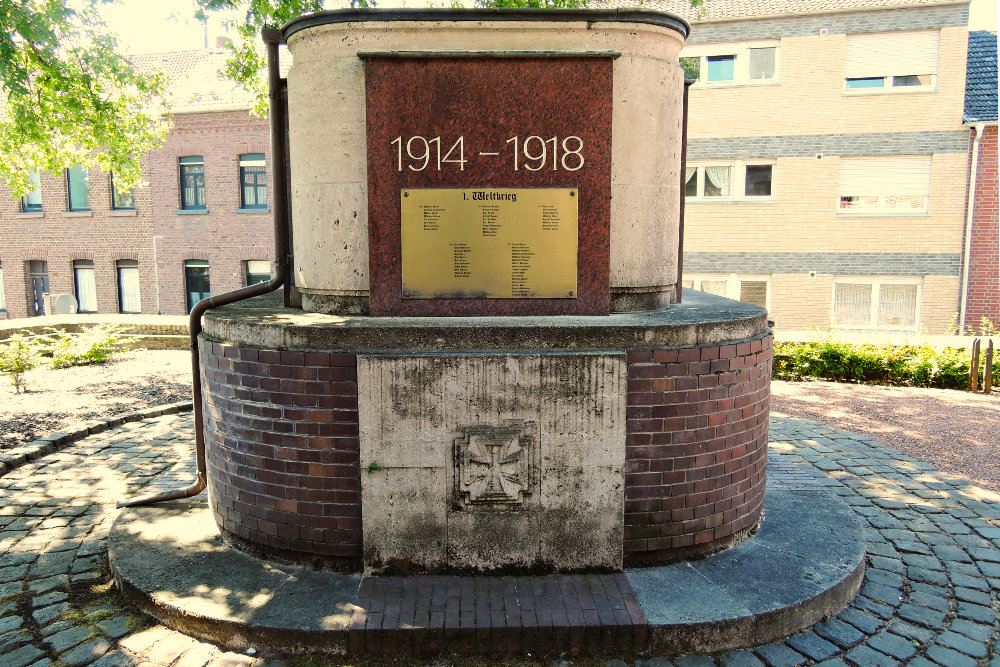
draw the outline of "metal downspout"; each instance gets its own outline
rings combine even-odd
[[[678,243],[677,257],[676,302],[681,304],[683,295],[683,250],[685,203],[686,177],[687,129],[689,96],[689,90],[695,80],[685,78],[683,85],[682,108],[681,154],[680,177],[679,208]]]
[[[279,30],[266,29],[261,32],[267,48],[269,91],[274,219],[275,275],[271,280],[207,298],[197,303],[191,311],[189,324],[193,379],[192,399],[194,419],[197,475],[194,483],[187,487],[141,496],[117,502],[116,507],[131,507],[190,497],[201,493],[207,485],[203,403],[202,399],[198,337],[202,330],[202,315],[211,309],[275,291],[284,285],[289,269],[286,163],[285,158],[284,108],[280,101],[280,72],[278,58],[278,47],[283,41]]]
[[[970,170],[969,189],[965,229],[965,241],[964,245],[962,279],[960,290],[959,334],[964,331],[966,322],[968,291],[971,256],[972,233],[976,184],[978,171],[978,160],[981,135],[984,128],[984,123],[978,123],[974,125],[976,132],[973,145],[973,152]]]

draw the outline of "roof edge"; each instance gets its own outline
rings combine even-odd
[[[916,5],[912,4],[895,4],[873,7],[858,7],[838,9],[829,9],[776,14],[766,14],[747,16],[722,17],[714,19],[708,18],[695,20],[692,24],[697,25],[744,21],[770,20],[784,18],[830,15],[838,15],[854,13],[885,11],[907,9],[919,9],[931,7],[969,5],[972,0],[940,0],[942,1]]]

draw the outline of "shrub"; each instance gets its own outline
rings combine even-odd
[[[863,344],[857,345],[827,341],[808,343],[779,342],[775,344],[773,378],[787,380],[800,380],[808,376],[838,381],[962,389],[968,387],[971,358],[971,350],[958,348],[935,349],[925,347]],[[993,367],[993,385],[1000,386],[1000,359]],[[981,380],[985,371],[985,355],[981,355],[979,373]]]
[[[38,365],[40,358],[38,346],[23,333],[16,333],[0,345],[0,373],[10,376],[16,392],[26,391],[24,374]]]
[[[48,348],[52,355],[52,367],[57,369],[75,366],[100,364],[110,361],[113,356],[127,350],[119,345],[130,338],[123,334],[123,327],[102,324],[87,328],[77,333],[69,333],[61,330],[52,332],[48,337]]]

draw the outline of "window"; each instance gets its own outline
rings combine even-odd
[[[737,274],[729,274],[727,275],[718,275],[688,276],[683,282],[684,287],[698,290],[707,293],[753,304],[768,309],[770,292],[769,287],[770,279],[766,276],[741,276]]]
[[[921,288],[920,283],[904,280],[882,280],[863,279],[859,280],[841,280],[834,283],[833,311],[832,316],[834,326],[845,328],[885,329],[915,330],[918,325]]]
[[[204,260],[187,260],[185,263],[185,285],[187,309],[189,313],[199,301],[210,296],[209,265],[208,261]]]
[[[120,188],[116,183],[114,174],[112,171],[110,178],[112,205],[112,210],[135,210],[135,198],[132,190]]]
[[[267,209],[265,160],[263,154],[245,154],[240,156],[239,163],[241,190],[241,209]]]
[[[202,156],[179,157],[181,196],[181,210],[202,210],[206,209],[204,161]]]
[[[268,282],[271,278],[270,262],[266,260],[248,260],[246,263],[246,285],[251,285],[263,282]]]
[[[32,186],[32,190],[21,199],[22,209],[23,212],[42,212],[42,199],[40,179],[40,174],[37,170],[33,170],[29,176],[29,182]]]
[[[727,81],[733,81],[735,77],[735,69],[736,59],[735,55],[726,55],[722,56],[706,56],[706,81],[710,82]]]
[[[5,293],[3,277],[3,271],[2,264],[0,264],[0,312],[6,312]]]
[[[928,213],[931,172],[931,156],[905,156],[901,157],[840,157],[839,202],[839,213],[847,214],[886,215],[900,214],[907,215]]]
[[[79,164],[66,170],[67,179],[69,211],[89,211],[89,174],[87,169]]]
[[[694,164],[687,167],[685,175],[685,199],[706,202],[770,200],[773,194],[772,183],[774,164],[745,163],[741,161],[725,163],[700,165]]]
[[[120,260],[116,263],[119,301],[119,313],[141,313],[138,261],[133,260]]]
[[[689,47],[682,51],[681,65],[687,78],[694,78],[699,86],[718,86],[775,83],[778,77],[778,44],[774,42],[756,42],[754,43],[717,44]]]
[[[776,67],[776,47],[749,48],[749,79],[754,80],[765,80],[774,78]]]
[[[852,93],[906,92],[935,89],[939,54],[939,31],[934,31],[848,35],[845,57],[845,90]]]
[[[75,260],[73,264],[75,293],[78,305],[78,312],[85,313],[92,313],[97,312],[96,295],[96,284],[93,260]]]

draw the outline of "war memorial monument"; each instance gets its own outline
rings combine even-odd
[[[109,549],[116,582],[129,599],[170,626],[229,646],[355,654],[481,652],[674,654],[755,645],[792,633],[844,607],[860,586],[865,561],[857,521],[841,500],[825,494],[765,493],[772,337],[763,308],[682,289],[685,85],[677,57],[691,26],[673,15],[645,10],[450,10],[342,10],[302,16],[269,35],[278,276],[267,286],[213,298],[194,314],[199,483],[170,497],[140,499],[117,520]],[[286,82],[277,75],[277,44],[286,43],[294,60]]]

